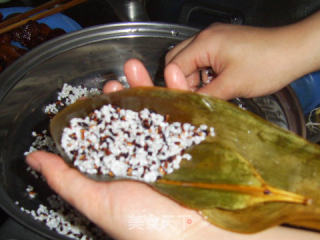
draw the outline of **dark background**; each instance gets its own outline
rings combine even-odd
[[[320,9],[320,0],[282,0],[278,1],[262,0],[169,0],[145,0],[145,6],[151,21],[155,21],[186,24],[200,27],[204,27],[215,21],[238,23],[257,26],[278,26],[292,23],[300,20]],[[118,18],[113,11],[109,4],[108,0],[89,0],[86,2],[65,11],[64,13],[74,19],[81,25],[85,27],[101,24],[119,22]],[[13,0],[7,3],[0,4],[0,7],[21,6],[37,6],[46,1],[40,0],[23,0],[21,1]]]

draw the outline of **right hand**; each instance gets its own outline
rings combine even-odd
[[[165,79],[168,87],[173,88],[196,90],[195,88],[199,83],[199,70],[204,68],[211,67],[217,76],[211,83],[198,90],[198,92],[224,99],[230,99],[236,97],[255,97],[270,94],[284,87],[292,81],[309,72],[314,70],[313,57],[315,53],[310,51],[307,41],[309,36],[307,30],[308,24],[312,23],[317,16],[300,23],[283,27],[271,28],[261,28],[255,27],[224,24],[213,24],[198,34],[180,43],[167,54],[166,58]],[[319,17],[316,22],[320,22]]]

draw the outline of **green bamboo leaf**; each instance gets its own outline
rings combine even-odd
[[[60,112],[52,121],[50,125],[50,131],[55,141],[59,146],[62,130],[73,117],[83,117],[105,104],[111,103],[122,108],[138,111],[148,108],[160,114],[170,116],[170,121],[187,122],[197,126],[204,124],[214,127],[216,136],[209,138],[204,142],[188,150],[192,157],[191,161],[183,160],[179,169],[165,176],[152,185],[155,189],[183,205],[197,210],[212,223],[229,230],[240,232],[256,232],[277,224],[286,223],[320,230],[320,195],[318,191],[320,184],[320,147],[310,143],[290,132],[282,129],[249,112],[243,110],[227,102],[194,93],[158,88],[134,88],[80,101]],[[114,180],[106,176],[103,180]]]
[[[219,208],[227,210],[237,210],[247,208],[259,203],[270,202],[286,202],[306,204],[308,200],[307,198],[299,195],[271,187],[267,185],[254,169],[251,164],[234,151],[222,145],[217,141],[200,144],[192,148],[189,152],[193,157],[192,161],[182,161],[179,169],[170,174],[166,175],[155,183],[155,187],[161,192],[181,203],[193,208],[201,210],[204,209]]]

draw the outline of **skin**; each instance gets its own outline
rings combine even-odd
[[[145,184],[139,182],[127,181],[119,181],[110,183],[96,182],[87,178],[75,169],[68,167],[62,159],[56,155],[50,153],[38,151],[30,154],[27,157],[28,164],[43,175],[52,189],[103,229],[103,230],[116,239],[122,240],[165,239],[188,239],[192,240],[201,239],[256,240],[273,239],[277,238],[292,240],[305,238],[310,240],[318,239],[319,235],[313,232],[298,230],[282,227],[275,227],[257,234],[246,235],[229,232],[209,224],[196,211],[185,208],[155,191]],[[152,82],[142,63],[134,59],[128,61],[125,66],[125,70],[129,81],[132,86],[140,86],[141,81],[144,85],[152,86]],[[139,216],[159,220],[164,224],[170,225],[163,231],[161,231],[164,225],[159,225],[159,228],[143,226],[141,229],[130,226],[130,221]],[[122,85],[115,81],[111,81],[104,88],[104,92],[117,91],[122,89]]]
[[[208,85],[196,91],[223,99],[230,99],[236,97],[253,97],[265,95],[272,93],[282,88],[287,85],[292,81],[304,75],[320,68],[320,50],[318,42],[320,38],[320,32],[317,25],[320,21],[320,13],[316,13],[305,20],[298,23],[283,27],[273,28],[260,28],[248,26],[242,26],[222,24],[214,24],[202,31],[198,34],[180,43],[167,54],[166,59],[167,66],[165,72],[168,87],[195,90],[193,87],[199,83],[199,70],[204,68],[211,67],[218,76]]]
[[[233,26],[221,24],[213,25],[199,34],[181,43],[168,53],[166,60],[165,76],[168,87],[195,91],[224,99],[235,97],[251,97],[265,95],[280,89],[298,77],[319,68],[320,59],[320,49],[315,48],[320,41],[320,34],[316,30],[320,21],[320,14],[316,14],[299,23],[281,28],[263,29],[244,26]],[[291,240],[306,239],[311,240],[320,238],[318,233],[282,227],[275,227],[256,234],[247,235],[229,232],[209,224],[195,211],[185,208],[156,192],[146,185],[138,182],[123,181],[108,183],[96,182],[85,177],[77,171],[68,167],[61,158],[53,154],[38,151],[27,155],[27,163],[45,177],[50,187],[115,239],[125,240],[162,239],[207,239],[250,240],[257,239],[261,240],[274,239]],[[141,62],[135,59],[131,59],[124,65],[124,70],[131,87],[142,86],[153,86],[151,78]],[[168,225],[164,231],[158,223],[158,227],[130,227],[130,221],[139,216],[146,217],[151,216],[153,220],[159,220]],[[212,67],[217,76],[210,84],[199,90],[195,86],[199,84],[198,71],[204,67]],[[105,93],[121,90],[123,86],[115,81],[110,81],[104,88]]]

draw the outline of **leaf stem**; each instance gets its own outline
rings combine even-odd
[[[172,180],[162,179],[158,179],[157,182],[159,184],[176,185],[174,186],[189,187],[207,189],[221,190],[228,191],[232,191],[250,195],[254,195],[259,196],[263,198],[263,202],[283,202],[296,203],[306,205],[312,204],[312,199],[306,197],[298,194],[279,189],[271,187],[266,185],[259,187],[234,184],[222,184],[212,183],[190,182],[176,181]]]

